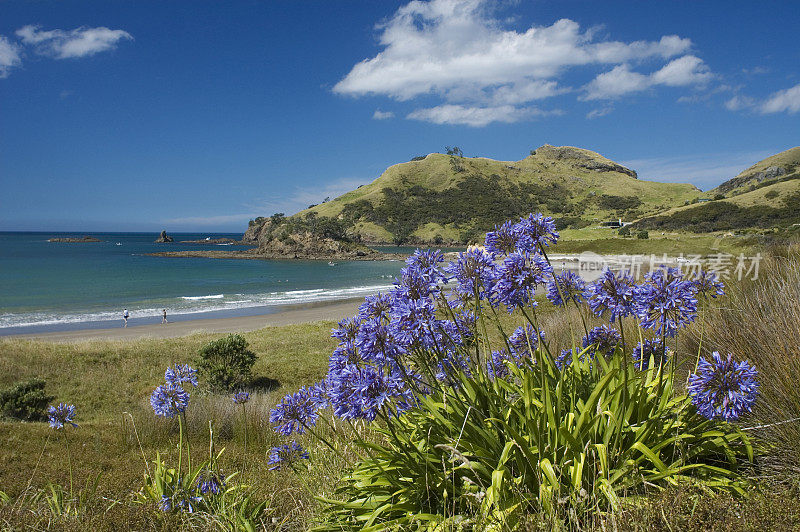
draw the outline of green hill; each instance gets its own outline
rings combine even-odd
[[[339,220],[356,239],[366,242],[425,243],[464,243],[478,240],[497,223],[530,212],[541,212],[555,217],[560,228],[581,228],[617,219],[632,220],[653,215],[697,198],[701,193],[694,185],[653,182],[637,179],[636,173],[592,151],[571,147],[557,147],[544,145],[520,161],[498,161],[486,158],[473,158],[435,153],[390,167],[376,180],[330,201],[299,212],[295,217],[325,217]]]
[[[735,177],[723,183],[709,192],[712,197],[717,194],[722,194],[729,197],[773,184],[777,182],[800,179],[800,147],[795,147],[769,157],[757,163],[745,170]]]

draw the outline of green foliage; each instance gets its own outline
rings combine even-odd
[[[642,201],[638,198],[634,196],[619,196],[603,194],[596,198],[597,204],[602,208],[607,210],[624,211],[634,209],[642,205]]]
[[[631,235],[631,232],[630,227],[626,226],[622,226],[618,231],[619,236],[627,237]]]
[[[211,388],[215,390],[232,391],[240,388],[247,384],[251,377],[252,368],[257,359],[257,355],[248,349],[248,344],[244,337],[238,334],[232,334],[206,344],[200,349],[197,364],[199,372],[206,378]]]
[[[48,484],[47,490],[42,490],[37,494],[44,499],[52,517],[75,516],[85,512],[87,508],[97,497],[97,490],[100,476],[99,474],[93,479],[88,479],[86,487],[78,491],[77,495],[68,491],[63,486],[56,484]]]
[[[468,529],[514,529],[525,515],[534,512],[564,516],[578,526],[587,515],[620,507],[620,497],[643,493],[649,487],[665,487],[689,479],[701,479],[708,488],[743,492],[745,484],[736,469],[741,458],[753,459],[749,439],[735,426],[712,422],[697,414],[687,396],[673,396],[672,374],[655,369],[639,371],[618,353],[610,360],[579,361],[559,371],[546,353],[536,353],[541,362],[522,369],[509,365],[510,379],[491,379],[477,366],[471,377],[460,373],[453,389],[437,389],[420,400],[418,407],[397,418],[389,416],[378,430],[386,437],[384,443],[361,443],[369,456],[359,461],[333,499],[326,499],[329,523],[320,530],[336,530],[443,527],[456,521]]]
[[[648,239],[649,239],[649,234],[647,230],[639,230],[636,235],[637,239],[643,239],[641,240]]]
[[[800,202],[800,191],[788,196],[784,197],[782,206],[773,206],[761,205],[745,207],[728,202],[712,202],[701,204],[695,207],[679,211],[669,215],[646,218],[637,223],[637,227],[665,230],[684,230],[696,232],[705,232],[751,228],[768,228],[776,226],[787,227],[795,223],[800,223],[800,210],[796,207]]]
[[[46,382],[38,377],[18,383],[10,388],[0,391],[0,416],[26,421],[44,421],[47,417],[46,413],[48,405],[55,397],[45,393]]]
[[[721,200],[725,198],[725,195],[721,193],[718,193],[713,196],[713,200]]]
[[[764,196],[767,199],[773,199],[779,196],[779,192],[775,190],[771,190],[767,192],[766,192]]]

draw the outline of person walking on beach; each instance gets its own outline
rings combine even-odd
[[[164,324],[168,323],[166,309],[162,309],[162,322],[160,323]]]
[[[126,328],[128,323],[129,313],[127,309],[124,309],[123,312],[123,319],[124,323],[123,327]]]

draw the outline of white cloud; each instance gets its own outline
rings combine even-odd
[[[632,71],[628,64],[618,65],[608,72],[600,74],[586,86],[587,94],[582,98],[587,100],[606,99],[613,99],[630,93],[643,91],[657,85],[676,86],[702,85],[708,82],[713,76],[703,61],[694,55],[687,55],[671,61],[660,69],[648,75]]]
[[[548,26],[532,26],[523,31],[507,28],[509,22],[492,16],[497,4],[486,0],[432,0],[428,2],[413,1],[401,7],[385,22],[377,26],[381,51],[353,66],[349,73],[334,86],[334,93],[351,96],[382,95],[401,101],[432,94],[443,100],[443,105],[412,112],[408,118],[444,120],[455,113],[477,117],[490,116],[500,119],[487,121],[482,117],[459,122],[485,125],[494,121],[512,121],[507,108],[559,95],[572,90],[559,84],[559,77],[569,69],[592,65],[626,65],[643,61],[665,61],[676,56],[699,59],[684,55],[692,48],[691,40],[674,35],[662,36],[658,40],[630,42],[599,40],[593,30],[582,30],[577,22],[563,18]],[[699,75],[699,66],[686,59],[658,75],[657,84],[686,84],[682,79]]]
[[[749,97],[741,95],[735,95],[727,100],[724,105],[728,110],[735,111],[753,107],[755,104],[755,100]]]
[[[385,120],[393,118],[395,116],[394,112],[388,111],[375,110],[373,114],[372,118],[376,120]]]
[[[494,122],[511,123],[522,121],[532,117],[563,114],[560,110],[546,111],[530,107],[517,107],[509,105],[486,107],[475,107],[451,104],[447,104],[429,108],[424,108],[415,110],[406,116],[407,118],[417,120],[430,122],[442,125],[465,125],[473,127],[481,127]]]
[[[17,67],[21,64],[21,60],[19,52],[19,46],[11,42],[4,36],[0,35],[0,79],[4,78],[8,76],[12,68]]]
[[[586,119],[593,119],[605,116],[609,114],[613,111],[613,107],[610,106],[594,109],[588,113],[587,112]]]
[[[289,215],[305,209],[312,204],[319,204],[327,197],[333,199],[370,181],[358,178],[342,178],[319,185],[297,187],[288,193],[278,197],[272,196],[255,200],[246,206],[247,210],[259,212],[256,216],[270,215],[277,212],[283,212]]]
[[[67,31],[58,29],[46,31],[40,30],[38,26],[28,25],[17,30],[16,34],[25,45],[33,46],[36,53],[58,59],[77,58],[89,56],[102,52],[114,49],[121,40],[133,40],[132,36],[124,30],[114,30],[104,27],[89,28],[82,27]]]
[[[797,113],[800,109],[800,83],[790,88],[775,92],[762,104],[760,109],[762,113],[766,114],[782,112],[787,112],[791,114]]]

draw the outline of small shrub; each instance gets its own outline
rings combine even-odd
[[[779,192],[775,190],[770,190],[772,191],[768,191],[765,195],[765,198],[769,199],[773,199],[779,196]]]
[[[625,226],[620,228],[618,231],[619,236],[627,237],[631,235],[631,231],[629,227]]]
[[[226,337],[210,342],[200,349],[197,365],[200,372],[206,379],[212,389],[223,391],[229,391],[237,389],[243,386],[250,380],[252,368],[257,358],[256,354],[247,349],[248,345],[247,341],[240,334],[231,334]]]
[[[647,230],[642,230],[637,233],[637,239],[649,239],[649,234]]]
[[[48,405],[55,397],[45,394],[45,380],[38,378],[34,378],[27,381],[21,382],[6,390],[0,391],[0,415],[25,421],[42,421],[47,418],[46,413]]]

